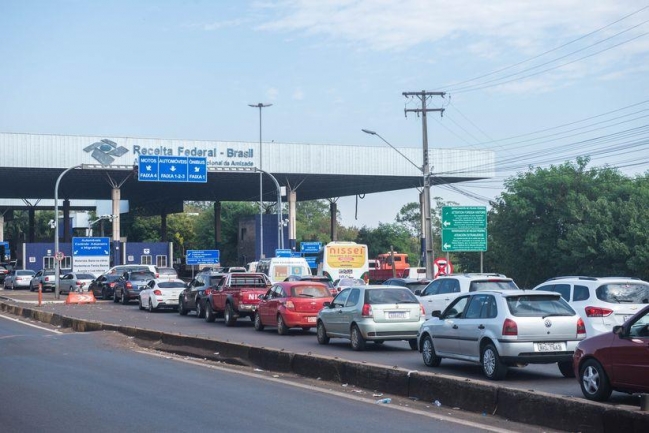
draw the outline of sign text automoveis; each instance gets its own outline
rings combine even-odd
[[[138,145],[133,145],[133,154],[140,156],[167,156],[198,157],[204,157],[208,158],[221,157],[254,158],[254,150],[251,148],[244,151],[230,148],[226,148],[224,151],[220,151],[216,148],[206,149],[195,147],[188,148],[183,146],[173,147],[162,146],[154,147],[146,147]]]

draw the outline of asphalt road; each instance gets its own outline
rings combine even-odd
[[[135,300],[128,306],[100,300],[95,304],[78,305],[44,304],[41,309],[69,316],[108,323],[133,326],[162,331],[210,338],[261,347],[277,348],[296,353],[309,353],[338,358],[389,366],[397,366],[404,369],[431,372],[481,381],[485,379],[479,365],[459,361],[443,360],[440,367],[432,368],[424,366],[420,353],[411,350],[406,342],[387,342],[382,345],[368,344],[367,349],[361,353],[351,350],[348,339],[332,339],[329,345],[318,345],[314,329],[305,333],[298,329],[291,330],[290,335],[284,336],[278,335],[274,328],[267,327],[264,332],[256,332],[250,319],[240,319],[234,327],[226,327],[221,319],[217,319],[215,323],[208,323],[191,313],[186,317],[170,310],[151,313],[139,310]],[[584,399],[576,378],[563,378],[555,363],[544,365],[529,365],[523,368],[510,368],[508,375],[500,385],[514,388]],[[608,404],[639,408],[639,397],[622,393],[614,392]],[[0,292],[0,296],[34,299],[34,294],[24,291]]]
[[[343,431],[363,432],[410,431],[442,432],[515,431],[537,432],[546,430],[402,399],[394,399],[388,404],[376,404],[377,397],[359,390],[337,391],[293,378],[213,365],[166,355],[142,352],[125,337],[112,332],[76,333],[44,329],[0,315],[0,425],[3,433],[44,431],[51,432],[151,432],[207,431],[320,432]]]

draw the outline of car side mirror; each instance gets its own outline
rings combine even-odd
[[[617,335],[619,336],[617,337],[624,338],[625,336],[625,331],[623,326],[619,325],[613,327],[613,333]]]
[[[431,313],[431,317],[441,318],[441,312],[440,310],[436,310]]]
[[[331,305],[331,302],[327,301],[326,300],[323,304],[323,307],[329,307],[330,309]]]
[[[417,296],[421,296],[421,289],[416,289],[414,293]]]

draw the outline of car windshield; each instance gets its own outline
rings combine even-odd
[[[419,302],[410,290],[405,288],[401,289],[393,288],[382,288],[380,289],[366,290],[366,303],[371,304],[384,304],[407,303],[417,303]]]
[[[475,280],[471,282],[469,290],[470,292],[482,290],[519,290],[519,287],[515,284],[513,280],[493,279],[487,279],[485,280]]]
[[[322,286],[310,286],[297,286],[291,287],[291,297],[301,297],[318,298],[331,297],[331,292],[326,287]]]
[[[576,314],[572,308],[557,294],[556,296],[551,295],[535,296],[524,295],[518,296],[509,296],[506,298],[508,307],[512,315],[519,317],[536,317],[559,316],[572,316]]]
[[[603,301],[611,303],[626,303],[645,304],[649,303],[649,284],[641,282],[635,283],[624,283],[606,284],[601,286],[596,289],[596,294],[597,298]]]

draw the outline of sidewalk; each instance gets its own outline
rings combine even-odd
[[[4,299],[10,301],[34,305],[38,305],[38,291],[32,292],[28,289],[12,290],[5,290],[3,286],[0,290],[0,299]],[[60,295],[59,299],[56,299],[53,292],[50,291],[42,293],[42,304],[64,304],[67,295]]]

